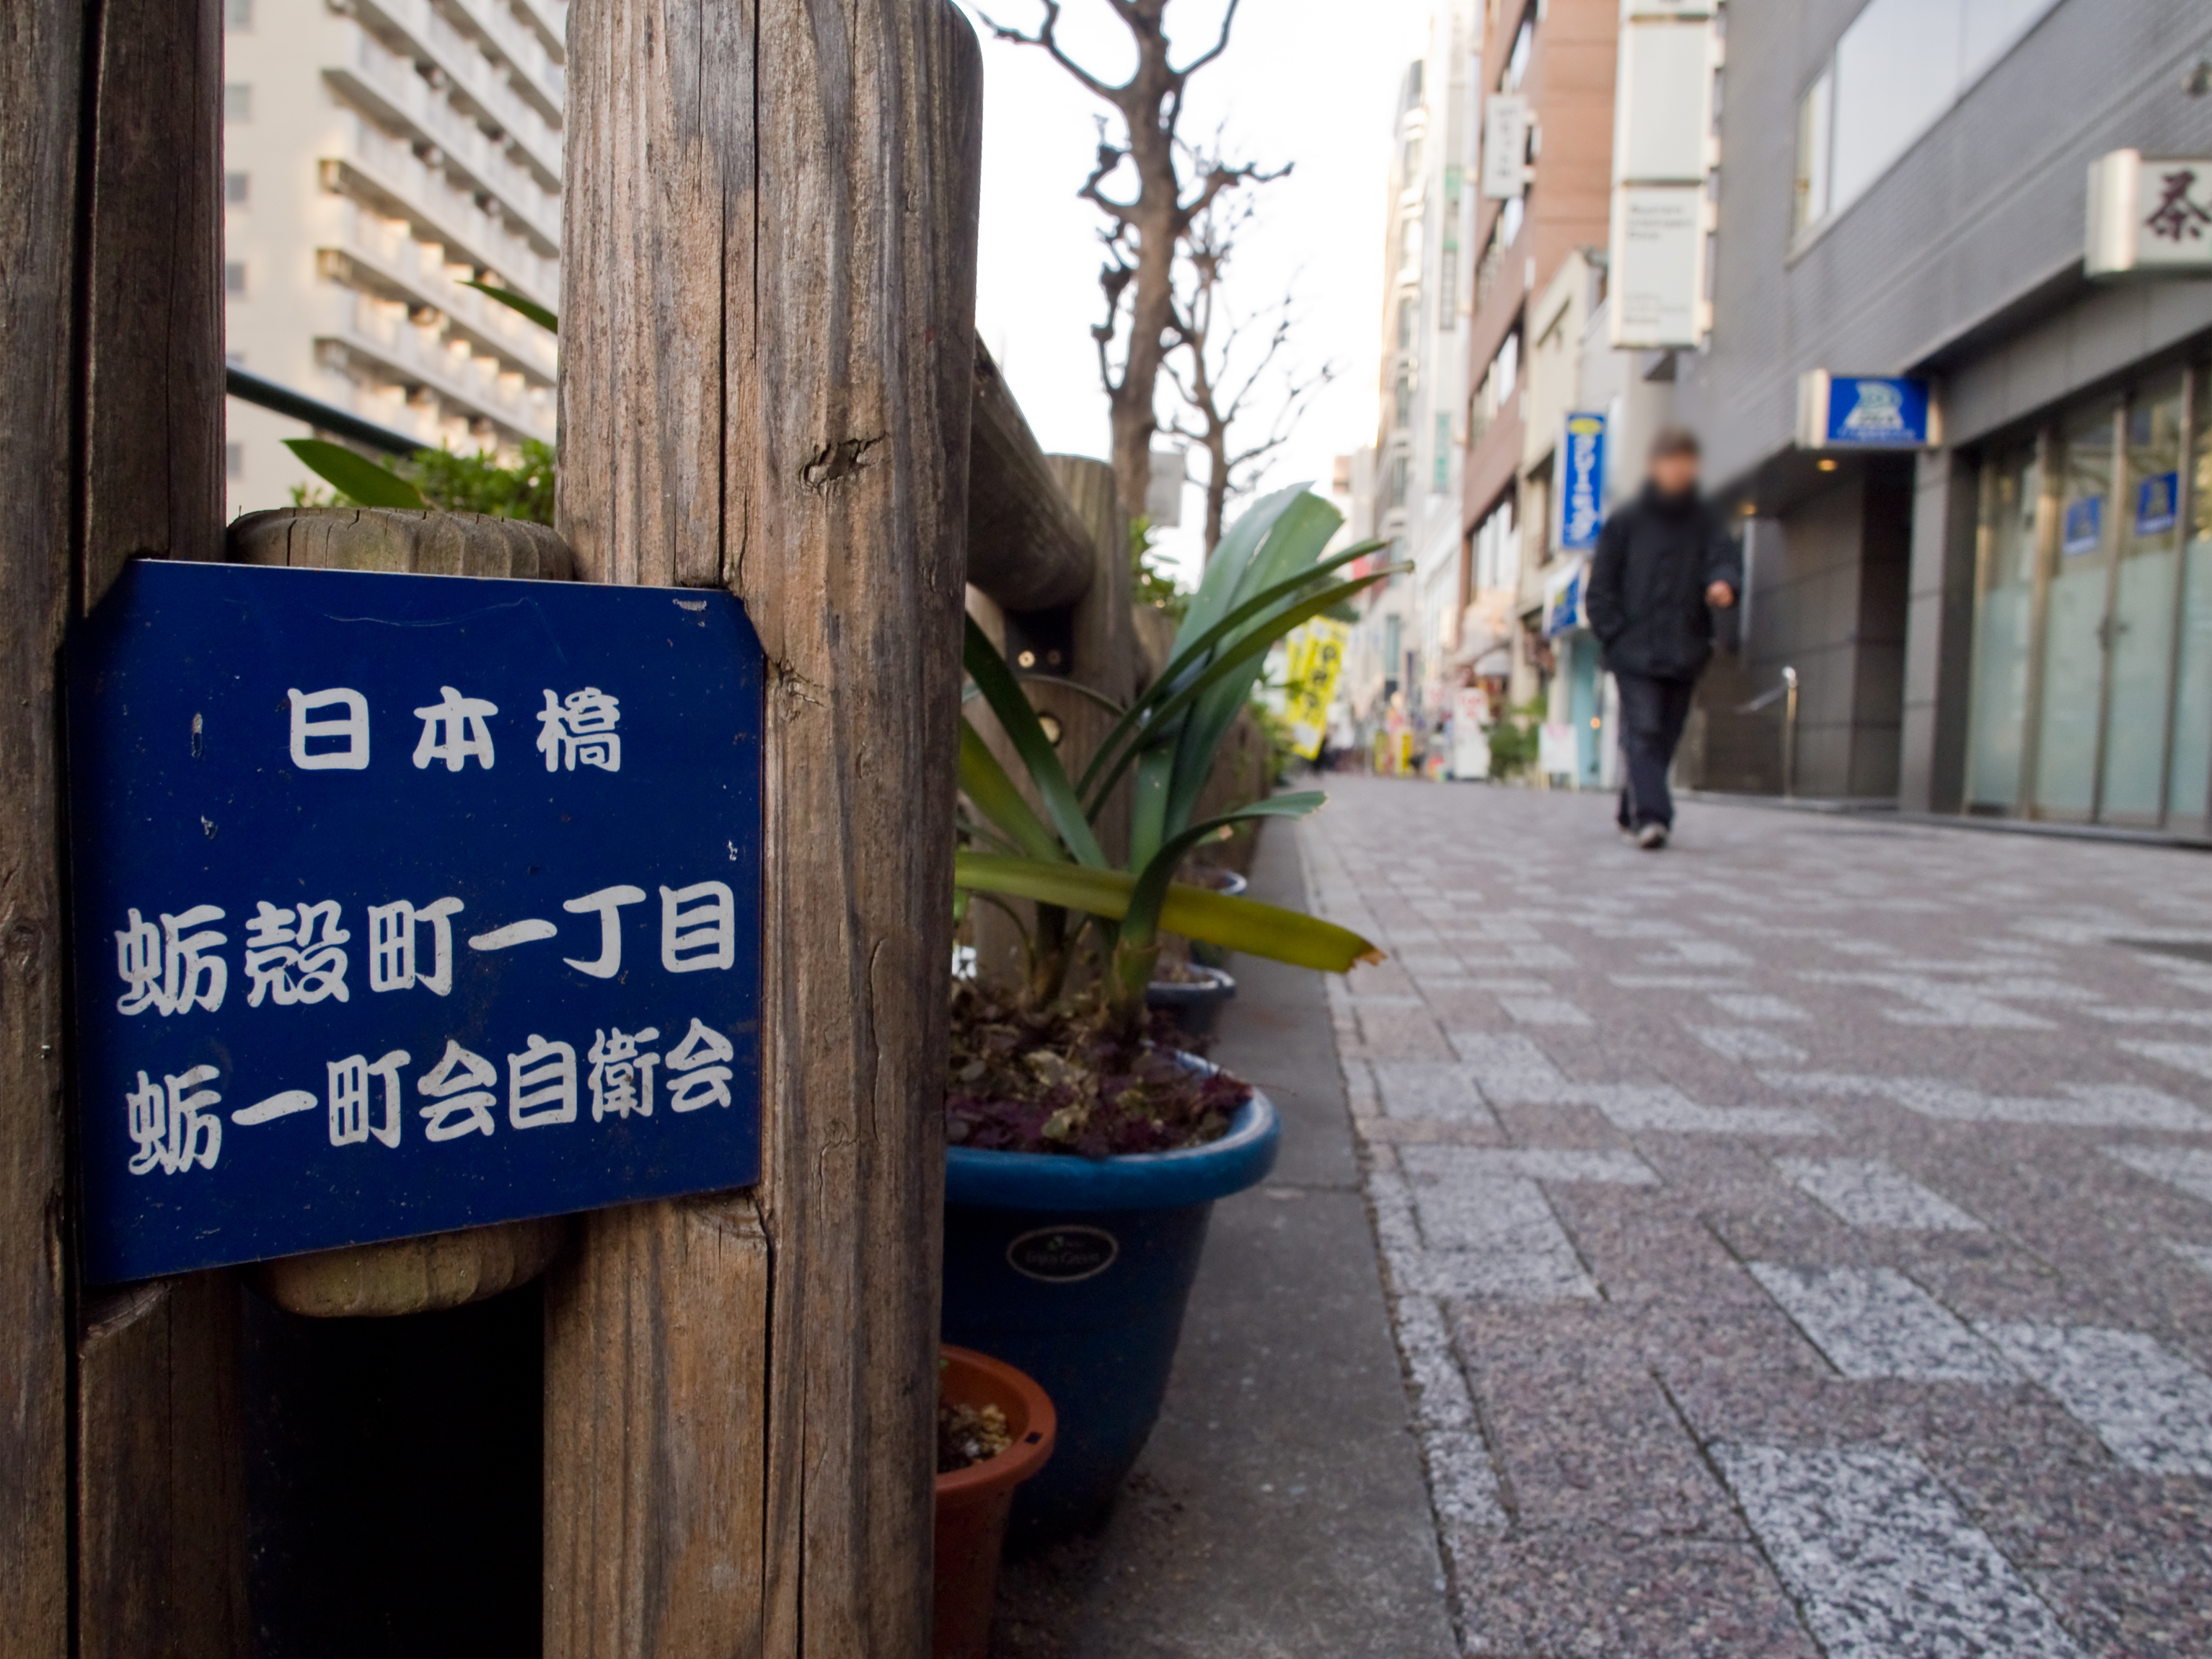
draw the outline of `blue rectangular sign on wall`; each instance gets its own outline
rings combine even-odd
[[[1824,371],[1811,371],[1802,378],[1798,443],[1808,449],[1858,448],[1923,448],[1934,441],[1931,393],[1929,381],[1913,377],[1832,375]]]
[[[1562,454],[1560,547],[1568,551],[1586,551],[1595,547],[1603,520],[1606,416],[1601,413],[1572,413],[1566,416]]]
[[[77,986],[77,1087],[87,1278],[103,1283],[753,1182],[758,1176],[763,655],[738,603],[723,592],[149,562],[135,564],[71,641],[69,655],[71,879]]]

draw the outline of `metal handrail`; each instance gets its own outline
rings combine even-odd
[[[1735,708],[1735,713],[1747,714],[1761,711],[1779,701],[1784,703],[1783,733],[1783,793],[1784,799],[1795,798],[1800,685],[1798,672],[1791,665],[1782,669],[1782,684]]]
[[[306,422],[321,431],[403,458],[411,457],[428,445],[233,366],[226,366],[226,392],[232,397]]]

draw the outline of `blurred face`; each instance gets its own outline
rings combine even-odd
[[[1672,496],[1694,492],[1698,481],[1699,460],[1696,454],[1686,451],[1654,456],[1650,465],[1650,476],[1660,491]]]

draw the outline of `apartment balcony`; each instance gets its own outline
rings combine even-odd
[[[451,92],[512,138],[548,189],[560,188],[560,97],[566,95],[566,72],[557,89],[550,82],[521,92],[511,81],[511,73],[529,82],[529,66],[500,50],[489,15],[503,0],[453,0],[483,40],[473,40],[426,0],[344,0],[361,22],[398,43],[406,58],[435,66]],[[509,21],[506,28],[523,52],[532,46],[517,23]],[[487,44],[507,63],[501,67],[487,58]],[[542,37],[534,46],[544,52]]]
[[[328,280],[405,307],[421,325],[440,328],[447,341],[460,340],[474,356],[496,359],[502,372],[519,374],[532,386],[551,386],[557,370],[556,343],[548,331],[462,283],[471,267],[448,264],[442,247],[416,240],[403,222],[389,220],[350,200],[341,204],[341,228],[332,244],[317,249],[318,271]]]
[[[561,177],[561,129],[534,100],[528,100],[510,84],[507,74],[487,59],[483,50],[424,0],[347,0],[362,24],[402,42],[408,59],[433,65],[447,83],[439,89],[471,106],[474,113],[500,129],[545,190],[558,191]]]
[[[325,76],[346,102],[406,134],[410,143],[434,151],[440,166],[469,197],[492,199],[512,226],[532,243],[541,257],[557,258],[560,234],[559,196],[548,191],[532,170],[521,166],[417,72],[413,61],[392,52],[365,31],[356,33],[351,63],[325,68]]]
[[[562,125],[565,94],[565,71],[562,60],[536,25],[518,16],[507,0],[447,0],[476,31],[508,71],[510,87],[538,112],[543,121],[557,134]]]
[[[449,338],[436,326],[415,324],[404,305],[334,285],[319,296],[315,344],[318,361],[371,386],[401,386],[411,405],[426,392],[436,397],[444,418],[489,423],[506,442],[526,437],[552,442],[556,431],[556,396],[550,385],[532,385],[523,374],[506,368],[496,357],[475,356],[464,339]]]
[[[407,222],[416,240],[443,246],[446,263],[469,265],[496,273],[507,288],[550,309],[559,302],[558,261],[480,207],[473,197],[454,187],[442,170],[424,165],[407,145],[386,136],[362,115],[349,112],[343,119],[335,152],[320,158],[321,179],[325,189],[353,198],[382,217]]]

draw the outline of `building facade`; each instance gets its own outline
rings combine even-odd
[[[1618,0],[1489,0],[1484,21],[1485,115],[1469,358],[1468,450],[1461,506],[1462,562],[1466,597],[1458,677],[1484,687],[1494,710],[1539,704],[1546,725],[1573,724],[1577,735],[1573,775],[1596,781],[1604,748],[1591,721],[1603,722],[1595,650],[1547,632],[1546,597],[1571,559],[1560,550],[1559,456],[1568,414],[1579,405],[1589,318],[1604,301]]]
[[[2203,836],[2212,793],[2212,11],[2193,0],[1729,0],[1707,336],[1697,349],[1638,355],[1630,372],[1672,374],[1673,411],[1705,437],[1709,474],[1747,522],[1749,578],[1741,651],[1707,682],[1688,769],[1711,787],[1894,799],[1911,810],[1987,813]],[[1809,376],[1866,376],[1930,403],[1921,443],[1869,450],[1803,427]],[[2092,167],[2132,151],[2141,161],[2142,199],[2121,204],[2118,228],[2147,249],[2141,269],[2100,274],[2089,223]],[[1794,778],[1783,777],[1782,670],[1800,683]]]
[[[1443,665],[1459,645],[1463,596],[1459,510],[1466,395],[1468,298],[1472,279],[1466,252],[1474,216],[1469,166],[1473,159],[1477,0],[1450,0],[1431,16],[1428,51],[1407,67],[1401,84],[1387,199],[1377,433],[1370,459],[1358,469],[1369,533],[1389,544],[1391,558],[1415,567],[1375,592],[1353,636],[1346,691],[1365,726],[1379,729],[1394,708],[1404,730],[1427,719]]]
[[[482,280],[552,309],[558,307],[565,5],[558,0],[226,0],[225,173],[226,350],[234,366],[438,447],[511,453],[525,438],[551,443],[556,433],[555,342],[550,332],[462,284]],[[313,482],[281,441],[307,433],[301,423],[231,398],[228,406],[227,495],[231,513],[287,504],[294,486]]]

